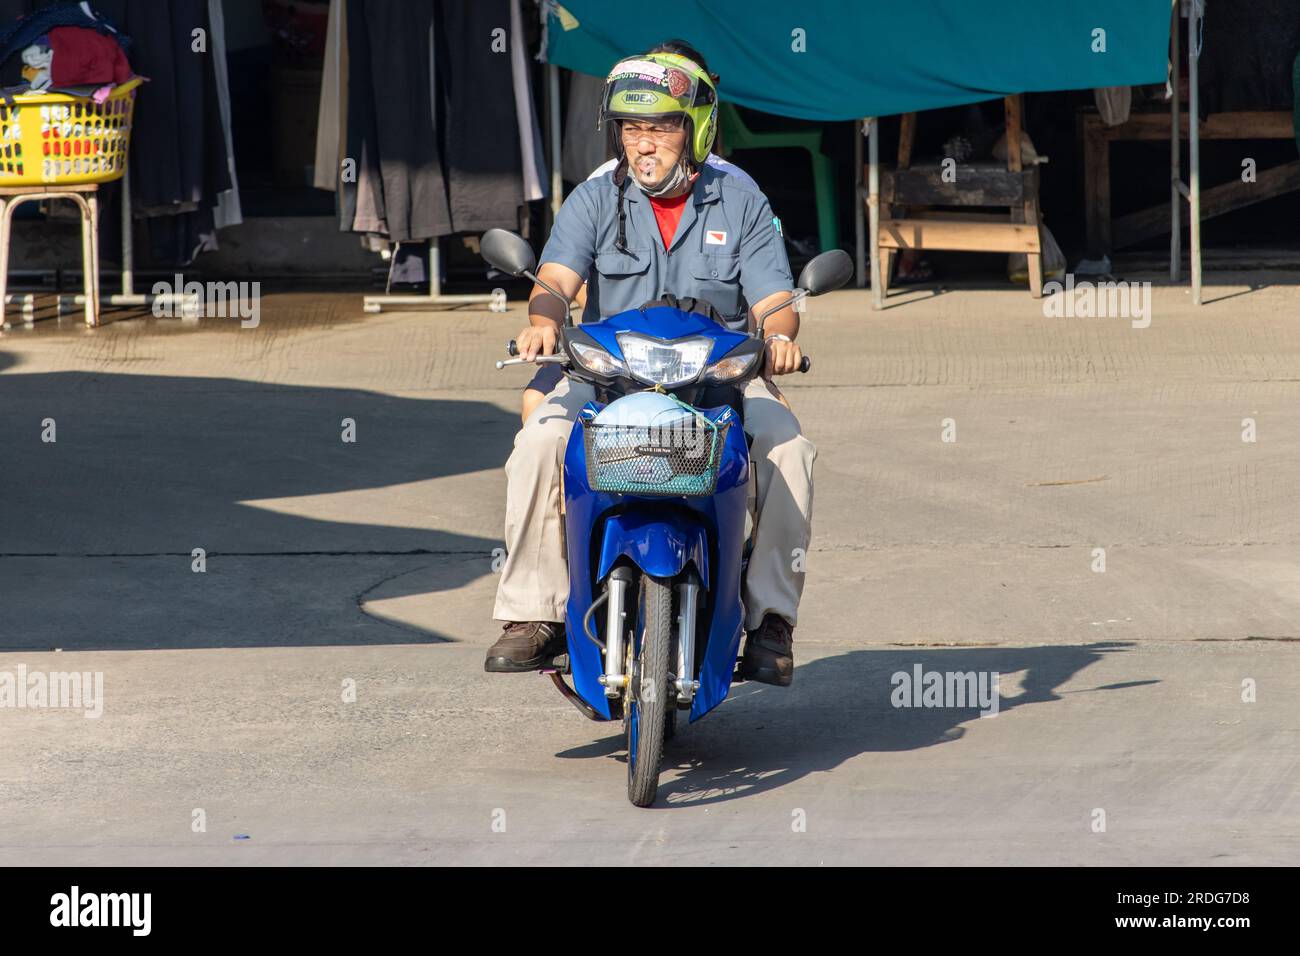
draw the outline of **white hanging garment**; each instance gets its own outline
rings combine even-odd
[[[220,229],[243,223],[233,144],[231,104],[222,0],[208,0],[209,21],[212,38],[212,56],[215,74],[217,95],[225,145],[231,189],[217,195],[213,213],[215,228]]]

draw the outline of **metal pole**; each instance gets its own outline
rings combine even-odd
[[[1200,0],[1192,0],[1189,18],[1189,157],[1190,191],[1191,263],[1193,304],[1201,305],[1202,266],[1201,255],[1199,157],[1199,111],[1198,66],[1200,52],[1199,29],[1201,19]]]
[[[548,81],[548,91],[551,156],[551,190],[550,205],[552,217],[557,216],[563,201],[562,173],[561,169],[562,151],[560,93],[559,67],[549,63],[547,67]]]
[[[864,205],[866,197],[864,186],[864,162],[863,135],[867,127],[867,119],[855,123],[854,149],[855,243],[856,287],[863,288],[866,284],[865,214]]]
[[[871,117],[868,122],[870,140],[868,144],[869,172],[868,193],[870,265],[873,309],[880,310],[883,306],[882,284],[880,277],[879,261],[880,257],[879,242],[879,124],[878,117]]]
[[[1180,126],[1181,104],[1179,88],[1181,73],[1180,13],[1177,4],[1173,8],[1171,35],[1171,80],[1172,84],[1170,157],[1171,179],[1170,187],[1171,219],[1170,256],[1169,273],[1171,281],[1177,281],[1181,271],[1181,181],[1181,135]]]
[[[121,179],[121,195],[120,199],[121,217],[122,264],[121,285],[121,294],[123,298],[133,297],[134,293],[134,263],[132,209],[129,165]]]

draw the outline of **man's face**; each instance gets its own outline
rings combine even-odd
[[[620,123],[623,146],[626,152],[630,170],[638,182],[647,187],[655,187],[664,180],[679,161],[686,146],[686,132],[680,120],[662,120],[627,120]]]

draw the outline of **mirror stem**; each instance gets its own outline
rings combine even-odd
[[[523,270],[521,274],[531,280],[550,294],[562,302],[565,308],[565,327],[572,327],[573,324],[569,300],[562,296],[551,287],[539,279],[536,275],[529,271]]]
[[[756,334],[758,338],[762,341],[764,329],[766,319],[777,312],[800,301],[808,295],[808,291],[801,289],[796,289],[790,298],[767,310],[758,318]]]

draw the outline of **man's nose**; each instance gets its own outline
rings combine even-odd
[[[649,134],[644,134],[638,139],[637,144],[638,151],[643,155],[653,154],[656,150],[656,145]]]

